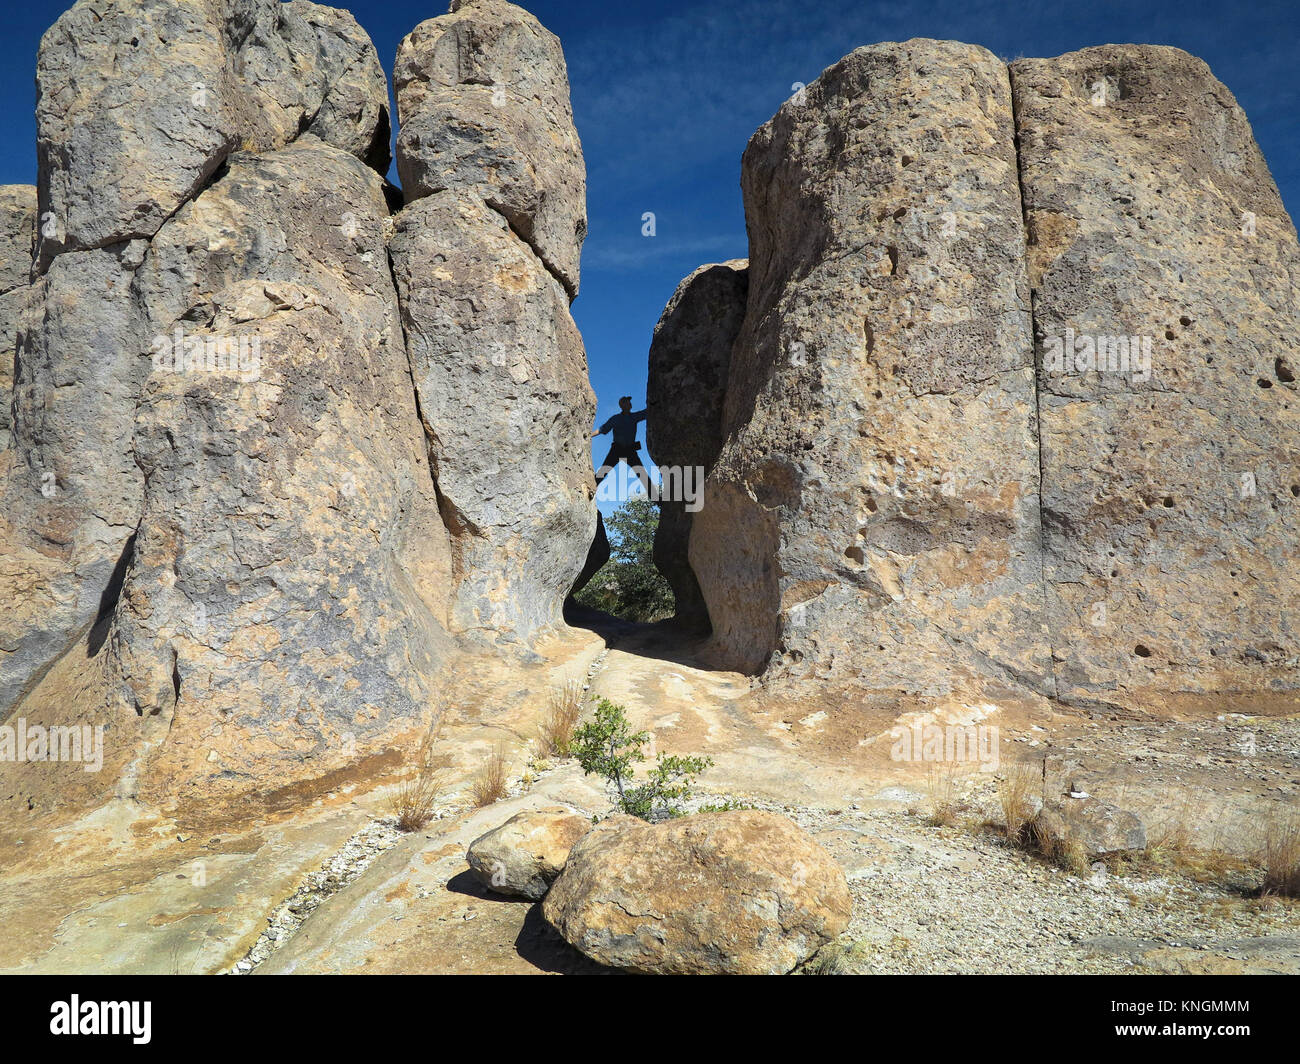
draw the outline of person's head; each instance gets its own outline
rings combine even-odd
[[[625,413],[630,412],[632,407],[632,400],[630,396],[624,396],[619,399],[619,408]]]

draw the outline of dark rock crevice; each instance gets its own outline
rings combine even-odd
[[[1036,448],[1038,476],[1038,526],[1039,572],[1041,591],[1044,598],[1044,610],[1047,615],[1047,597],[1050,593],[1046,567],[1048,546],[1043,504],[1044,466],[1041,428],[1042,418],[1041,360],[1038,346],[1039,326],[1036,310],[1037,290],[1030,279],[1029,296],[1034,398],[1034,436]],[[1030,222],[1025,202],[1024,168],[1021,153],[1020,118],[1016,97],[1014,71],[1009,65],[1006,70],[1012,110],[1013,130],[1013,146],[1015,151],[1018,193],[1023,227],[1026,270],[1029,262]],[[1046,664],[1049,696],[1054,699],[1058,697],[1055,664],[1054,631],[1049,618],[1044,616],[1044,630],[1048,654]]]

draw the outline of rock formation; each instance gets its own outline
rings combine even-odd
[[[558,43],[525,12],[496,0],[461,3],[402,42],[400,106],[437,146],[456,140],[479,84],[479,51],[509,80],[505,104],[486,103],[505,131],[478,171],[467,156],[437,189],[415,182],[402,213],[390,218],[387,83],[372,45],[349,14],[297,0],[209,0],[198,5],[139,0],[102,13],[79,2],[44,37],[38,63],[39,212],[32,285],[34,203],[12,189],[6,199],[2,320],[19,334],[12,445],[5,450],[3,597],[18,604],[0,623],[0,706],[34,722],[108,721],[110,741],[98,790],[194,812],[208,802],[390,769],[437,717],[451,669],[462,653],[504,636],[520,651],[557,622],[596,522],[584,439],[593,406],[582,343],[568,310],[585,223],[583,171]],[[402,167],[444,167],[445,158],[414,134],[403,142]],[[41,767],[4,765],[17,794],[38,792]]]
[[[1240,106],[1200,59],[1168,47],[1110,46],[1012,64],[1039,364],[1044,560],[1049,625],[1059,693],[1069,701],[1143,706],[1241,692],[1259,707],[1295,688],[1300,649],[1300,575],[1290,561],[1300,542],[1300,415],[1294,369],[1300,342],[1300,253],[1292,225]],[[1075,337],[1074,366],[1052,363],[1069,335]]]
[[[595,528],[594,483],[585,436],[595,411],[582,341],[568,308],[578,286],[578,261],[585,232],[585,170],[568,102],[567,75],[559,42],[525,12],[498,0],[453,4],[453,13],[422,23],[400,45],[395,69],[400,127],[397,160],[408,204],[397,218],[391,250],[417,394],[453,552],[452,626],[489,644],[502,637],[526,639],[560,619],[561,603],[578,576]]]
[[[786,818],[766,811],[745,810],[694,815],[655,825],[619,814],[594,827],[573,846],[563,870],[543,900],[543,914],[568,942],[602,964],[649,974],[786,974],[847,927],[853,906],[844,873],[822,848]]]
[[[744,156],[742,179],[751,245],[747,310],[731,356],[724,412],[726,438],[693,524],[689,557],[708,603],[716,640],[731,661],[751,671],[770,664],[795,676],[860,675],[873,685],[943,695],[971,674],[1021,678],[1038,688],[1048,668],[1040,627],[1041,597],[1031,336],[1009,86],[1005,67],[983,49],[950,43],[919,41],[859,49],[829,69],[755,134]]]
[[[749,292],[726,378],[721,448],[690,531],[688,556],[724,660],[778,683],[820,679],[926,698],[1058,695],[1074,703],[1129,707],[1231,696],[1265,701],[1295,689],[1294,582],[1285,560],[1297,547],[1293,350],[1299,325],[1296,236],[1240,108],[1201,62],[1175,49],[1117,45],[1007,67],[983,50],[949,42],[915,41],[861,48],[832,66],[755,134],[743,158],[742,181],[750,240]],[[659,566],[679,586],[684,556],[670,521]],[[668,453],[695,437],[668,418],[656,430],[656,447]],[[677,328],[681,291],[662,319],[657,345]],[[717,352],[699,342],[701,375],[715,373]],[[1060,369],[1062,344],[1076,361]]]
[[[0,186],[0,399],[0,453],[8,448],[11,431],[11,400],[18,334],[29,300],[31,267],[34,248],[37,207],[35,187],[26,185]]]
[[[647,449],[657,466],[698,469],[705,475],[712,469],[723,442],[723,407],[732,348],[744,317],[748,275],[746,262],[736,261],[702,266],[680,283],[656,327],[649,353],[647,392]],[[667,498],[660,502],[653,557],[674,592],[677,621],[692,627],[708,627],[708,612],[687,558],[692,515],[682,498]]]
[[[450,14],[422,22],[399,45],[394,74],[400,124],[396,162],[407,202],[451,188],[463,193],[471,192],[504,218],[518,237],[526,242],[573,299],[579,288],[579,256],[586,233],[585,167],[572,117],[566,66],[560,41],[527,12],[502,0],[453,0]]]
[[[138,275],[159,229],[213,182],[236,150],[273,151],[300,136],[386,166],[387,85],[373,48],[349,15],[309,4],[251,0],[187,4],[142,0],[102,15],[93,5],[78,2],[44,36],[37,60],[37,134],[39,223],[31,327],[19,340],[18,372],[14,384],[14,444],[6,484],[7,554],[3,583],[18,590],[23,608],[5,618],[0,636],[0,704],[8,706],[89,624],[106,619],[128,558],[127,547],[143,515],[144,479],[134,448],[136,408],[150,374],[152,339],[173,334],[175,324],[141,287]],[[236,250],[244,235],[229,232],[217,256]]]

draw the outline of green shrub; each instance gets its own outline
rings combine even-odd
[[[574,598],[579,604],[637,622],[654,622],[673,616],[674,598],[670,587],[653,563],[653,544],[658,521],[658,508],[641,494],[629,499],[605,520],[611,547],[611,559]]]
[[[633,732],[622,707],[602,697],[597,703],[594,720],[582,725],[574,731],[569,750],[586,773],[601,775],[615,791],[619,810],[648,821],[664,815],[672,817],[681,815],[681,810],[675,803],[688,800],[695,777],[712,765],[712,760],[706,757],[661,755],[642,783],[633,783],[635,765],[646,760],[643,748],[649,737],[647,731]]]

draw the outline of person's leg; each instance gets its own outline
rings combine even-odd
[[[596,485],[598,486],[615,467],[619,457],[618,448],[612,444],[602,464],[596,472]]]
[[[641,483],[648,498],[652,497],[651,494],[651,484],[647,472],[642,464],[639,452],[633,450],[625,459],[629,467]]]

